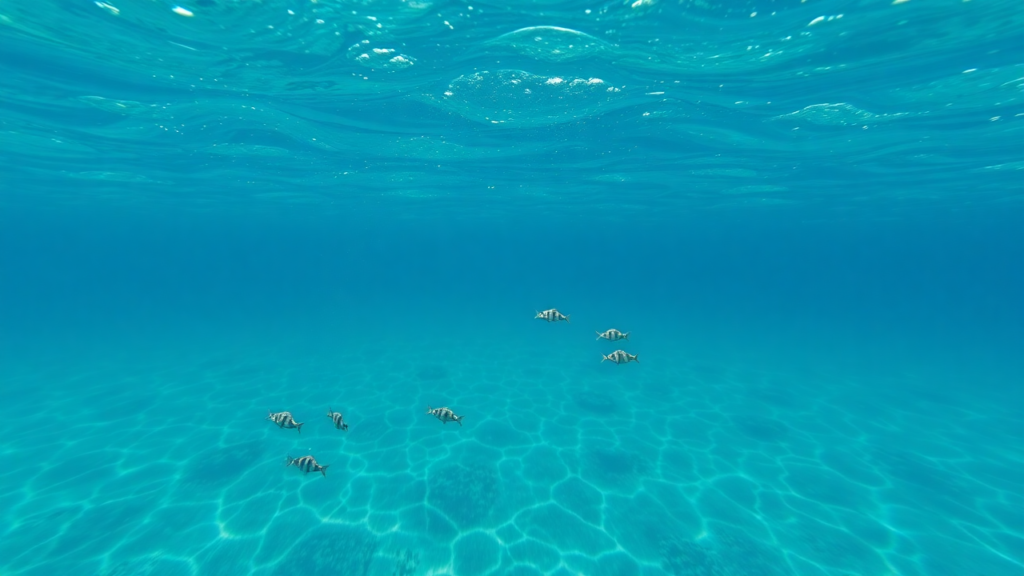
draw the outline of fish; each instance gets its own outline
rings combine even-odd
[[[444,407],[433,409],[428,405],[427,414],[435,416],[445,424],[449,421],[455,421],[461,426],[461,422],[464,417],[455,415],[451,409]]]
[[[551,309],[536,313],[535,319],[543,319],[549,322],[565,321],[569,324],[569,315],[563,315],[556,309]]]
[[[286,466],[295,466],[301,470],[306,474],[310,472],[319,472],[326,478],[326,470],[330,465],[319,465],[311,454],[297,458],[287,457],[287,462]]]
[[[295,421],[290,412],[284,411],[286,412],[273,413],[268,411],[267,420],[271,420],[281,428],[296,428],[300,434],[301,432],[301,427],[305,423],[300,423]]]
[[[617,341],[623,339],[628,340],[629,336],[629,332],[624,333],[618,330],[613,328],[606,331],[602,333],[597,331],[598,336],[598,340],[603,338],[610,341]]]
[[[629,354],[622,350],[616,350],[610,354],[602,357],[602,362],[608,360],[617,364],[628,363],[634,361],[639,363],[637,355]]]
[[[347,431],[348,427],[348,424],[344,422],[342,414],[338,412],[334,412],[329,408],[327,415],[333,421],[336,428]]]

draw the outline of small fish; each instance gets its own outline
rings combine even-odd
[[[628,340],[629,336],[629,332],[623,333],[618,330],[613,328],[606,331],[602,333],[597,331],[598,336],[598,340],[603,338],[610,341],[616,341],[624,339]]]
[[[434,416],[446,424],[449,421],[455,421],[461,426],[461,420],[465,417],[455,415],[451,409],[444,407],[433,409],[428,405],[428,409],[427,414]]]
[[[299,423],[295,421],[290,412],[286,412],[272,413],[268,411],[268,415],[267,420],[271,420],[281,428],[296,428],[301,434],[301,426],[305,423]]]
[[[295,466],[301,470],[306,474],[310,472],[319,472],[326,478],[326,470],[330,465],[319,465],[311,454],[303,457],[295,458],[287,456],[287,466]]]
[[[348,427],[348,424],[344,422],[342,414],[338,412],[334,412],[329,408],[327,415],[333,421],[336,428],[347,431]]]
[[[535,319],[543,319],[549,322],[565,321],[569,324],[569,315],[563,315],[556,309],[551,309],[536,313]]]
[[[621,350],[617,350],[606,356],[603,356],[602,361],[608,360],[618,364],[626,363],[634,361],[639,362],[636,355],[629,354]]]

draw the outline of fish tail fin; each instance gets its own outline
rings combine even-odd
[[[565,319],[567,323],[570,323],[570,315],[565,315]]]
[[[638,364],[639,362],[638,357],[639,356],[635,355],[633,356],[633,360],[637,362]]]
[[[333,410],[329,407],[327,415],[328,417],[332,417],[333,415]]]
[[[460,416],[456,421],[458,422],[461,427],[462,425],[462,421],[464,417],[465,416]]]
[[[598,335],[598,336],[596,340],[600,340],[601,338],[601,333],[597,331],[594,332]]]
[[[432,408],[429,404],[428,407],[427,414],[431,414],[432,410]]]
[[[301,434],[301,427],[305,424],[303,423],[296,423],[296,427],[297,431]]]
[[[320,470],[323,476],[326,477],[326,469],[331,465],[323,465]]]
[[[627,340],[629,339],[629,332],[627,332],[623,334],[623,338]]]
[[[294,460],[289,454],[286,458],[286,466],[290,466]]]
[[[604,355],[602,355],[602,359],[601,362],[605,362],[603,361],[608,360],[608,356]]]

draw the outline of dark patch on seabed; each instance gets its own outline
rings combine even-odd
[[[499,497],[499,478],[496,470],[490,467],[476,466],[452,465],[431,472],[428,479],[428,488],[427,501],[454,522],[459,528],[477,527],[487,518]]]
[[[237,480],[242,472],[260,460],[266,449],[265,444],[257,441],[250,441],[222,447],[218,446],[210,448],[191,458],[180,480],[180,487],[186,491],[220,489]]]
[[[699,541],[670,538],[662,543],[662,568],[674,576],[782,576],[791,574],[782,556],[766,544],[760,542],[734,529],[722,527],[709,530],[709,535]]]
[[[606,490],[621,490],[627,492],[633,491],[641,478],[650,472],[651,466],[647,460],[637,454],[616,448],[599,448],[585,453],[582,464],[582,474],[583,478]]]
[[[418,572],[420,561],[419,554],[412,550],[403,548],[395,552],[391,555],[391,559],[394,563],[394,568],[390,576],[415,576]]]
[[[323,524],[313,530],[295,545],[284,560],[277,565],[272,576],[363,576],[368,574],[378,547],[378,540],[374,535],[364,528],[341,525]]]

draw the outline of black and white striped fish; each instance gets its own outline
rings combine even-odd
[[[295,421],[290,412],[285,412],[273,413],[268,411],[268,415],[267,420],[271,420],[281,428],[296,428],[301,434],[301,427],[305,423],[299,423]]]
[[[428,405],[428,409],[427,414],[435,416],[445,424],[449,421],[455,421],[461,426],[461,421],[464,417],[455,415],[451,409],[444,407],[433,409]]]
[[[329,408],[327,415],[330,419],[331,418],[336,428],[338,429],[347,431],[348,428],[348,424],[344,422],[342,414],[338,412],[334,412]]]
[[[569,315],[563,315],[556,309],[551,309],[536,313],[535,319],[542,319],[550,322],[565,321],[569,324]]]
[[[636,355],[629,354],[621,350],[617,350],[606,356],[603,355],[602,362],[606,360],[613,362],[617,364],[628,363],[634,361],[639,362]]]
[[[301,470],[306,474],[310,472],[319,472],[326,478],[326,470],[330,465],[319,465],[311,454],[303,457],[295,458],[288,456],[287,466],[295,466]]]
[[[602,333],[597,331],[598,336],[598,340],[602,338],[611,341],[616,341],[624,339],[628,340],[629,332],[624,333],[618,330],[613,328],[606,331]]]

